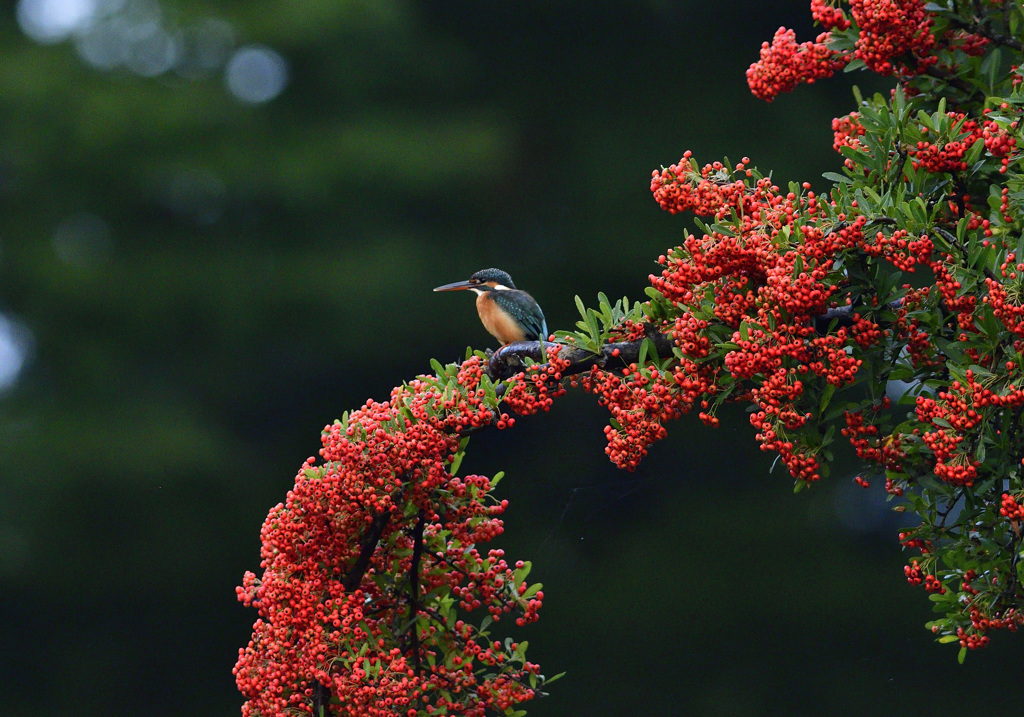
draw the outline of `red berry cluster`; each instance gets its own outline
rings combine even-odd
[[[817,79],[830,77],[847,64],[848,58],[828,47],[829,33],[822,33],[812,42],[797,43],[795,31],[780,27],[776,32],[771,43],[763,43],[760,52],[760,59],[749,67],[746,74],[749,87],[753,95],[770,102],[779,94],[791,91],[800,83],[812,84]]]
[[[555,399],[566,393],[565,389],[561,382],[563,372],[569,365],[569,360],[559,358],[560,346],[555,346],[550,351],[547,363],[532,365],[509,381],[511,388],[503,395],[503,400],[512,410],[521,415],[532,415],[540,411],[549,411]],[[506,419],[510,426],[515,419]],[[504,427],[499,421],[499,428]]]
[[[800,83],[810,84],[821,78],[829,77],[855,59],[861,61],[870,69],[880,74],[910,76],[922,74],[940,62],[935,53],[936,39],[932,32],[934,18],[925,8],[924,0],[849,0],[849,15],[832,3],[821,0],[811,0],[812,17],[826,30],[812,42],[797,43],[795,32],[783,27],[777,30],[771,43],[762,43],[759,60],[751,65],[746,74],[749,87],[754,95],[767,101],[773,100],[778,94],[791,91]],[[984,38],[966,33],[946,35],[948,40],[968,54],[983,52],[986,45]],[[833,50],[833,33],[843,33],[854,25],[858,33],[852,49]]]
[[[623,323],[612,330],[610,341],[615,342],[621,341],[625,342],[640,341],[646,336],[646,329],[644,323],[626,319]]]
[[[915,317],[911,313],[919,311],[927,304],[931,291],[931,287],[924,287],[917,289],[907,284],[900,287],[904,294],[896,313],[895,331],[906,343],[907,354],[913,366],[927,368],[941,365],[942,361],[927,332],[921,329],[921,319]]]
[[[848,438],[858,457],[863,460],[877,463],[890,471],[901,471],[906,452],[902,449],[900,435],[891,435],[881,439],[879,427],[873,423],[865,421],[864,411],[844,411],[846,427],[841,430],[842,435]],[[887,398],[875,408],[874,414],[890,407],[891,401]]]
[[[958,129],[958,138],[947,142],[929,142],[924,140],[918,141],[916,145],[907,149],[907,153],[912,159],[912,166],[916,169],[920,168],[933,173],[953,173],[965,171],[968,167],[964,157],[976,141],[983,140],[983,133],[976,120],[968,119],[964,113],[948,112],[947,116],[954,122],[954,127]],[[921,134],[927,135],[931,132],[927,126],[920,126]]]
[[[934,427],[920,434],[921,438],[935,456],[935,474],[950,484],[968,486],[973,484],[980,461],[960,447],[966,435],[985,421],[986,409],[1018,408],[1024,404],[1024,391],[1013,385],[1006,386],[1003,393],[997,393],[976,380],[973,370],[967,370],[965,383],[954,379],[948,391],[939,392],[937,399],[921,396],[917,398],[916,414],[919,420]]]
[[[936,287],[941,297],[943,307],[949,312],[956,315],[958,327],[966,331],[975,331],[974,315],[979,302],[977,294],[971,291],[965,291],[963,284],[956,276],[961,270],[961,264],[954,255],[943,253],[929,263],[933,274]]]
[[[1020,304],[1024,296],[1024,262],[1017,264],[1015,252],[1010,252],[1000,267],[1000,273],[1004,281],[1000,282],[992,278],[986,277],[985,281],[989,293],[982,299],[992,307],[994,315],[1012,332],[1019,337],[1024,338],[1024,305]]]
[[[919,549],[922,555],[926,555],[931,552],[931,542],[919,538],[909,537],[912,535],[906,532],[902,532],[899,534],[900,544],[907,548],[914,548]]]
[[[821,26],[827,30],[845,30],[849,28],[851,23],[843,10],[835,6],[828,0],[811,0],[810,6],[813,19]]]
[[[631,471],[635,469],[646,454],[648,446],[665,437],[667,432],[662,423],[677,417],[689,407],[674,389],[674,374],[651,369],[642,371],[633,362],[621,374],[593,367],[590,372],[575,379],[573,383],[598,396],[598,403],[608,409],[612,416],[612,425],[606,426],[605,431],[608,442],[606,453],[617,466]]]
[[[990,39],[970,32],[962,29],[951,29],[946,31],[943,39],[945,44],[950,47],[954,47],[969,56],[983,56],[987,47],[992,43]]]
[[[863,346],[879,343],[886,335],[876,322],[855,314],[853,326],[822,336],[812,321],[831,306],[837,287],[833,282],[839,253],[856,248],[884,255],[896,265],[905,266],[927,259],[932,247],[928,240],[909,240],[899,231],[868,244],[863,231],[867,220],[861,216],[849,221],[826,218],[826,207],[814,193],[783,192],[763,178],[751,178],[746,159],[729,172],[720,162],[697,169],[688,152],[679,163],[655,173],[651,188],[662,207],[671,212],[687,209],[719,219],[736,213],[739,231],[688,236],[681,247],[659,259],[666,269],[651,278],[652,286],[683,311],[675,321],[673,335],[683,357],[700,360],[709,355],[712,343],[707,334],[710,323],[688,307],[699,307],[733,330],[732,349],[722,356],[723,374],[708,373],[705,364],[694,364],[677,376],[677,391],[683,393],[686,409],[698,400],[693,388],[704,391],[702,407],[716,394],[723,378],[750,383],[749,387],[734,393],[733,398],[751,401],[757,408],[750,416],[763,449],[778,452],[793,476],[809,482],[820,478],[815,446],[800,437],[800,430],[814,414],[801,406],[804,375],[814,375],[834,386],[846,385],[855,379],[861,360],[847,351],[850,342]]]
[[[936,63],[938,58],[931,54],[935,44],[935,38],[930,31],[934,21],[930,13],[926,11],[924,0],[850,0],[849,5],[853,23],[860,29],[853,56],[864,62],[870,70],[882,75],[903,74],[920,74]]]
[[[1008,121],[988,120],[983,123],[982,135],[986,149],[994,156],[1002,159],[1002,166],[999,173],[1006,174],[1011,157],[1016,154],[1017,140],[1015,134],[1020,126],[1019,120]],[[1008,110],[1008,105],[1004,103],[1003,108]]]
[[[909,584],[916,586],[923,584],[925,590],[931,593],[942,594],[946,594],[946,589],[935,575],[924,573],[917,560],[912,560],[909,565],[903,568]]]
[[[271,510],[262,528],[262,578],[248,572],[238,590],[239,601],[260,611],[248,646],[241,650],[234,671],[239,689],[246,697],[243,716],[309,714],[318,690],[326,713],[392,717],[409,713],[483,715],[489,711],[501,712],[535,695],[529,684],[539,671],[511,646],[488,640],[486,633],[457,616],[483,609],[495,620],[512,613],[520,626],[536,620],[544,594],[527,585],[498,549],[482,553],[476,546],[500,536],[506,501],[494,502],[488,477],[452,475],[452,464],[459,454],[461,433],[497,419],[480,384],[484,366],[479,358],[471,358],[445,378],[423,377],[394,390],[388,402],[369,402],[342,421],[324,428],[320,463],[311,457],[302,466],[286,501]]]
[[[899,229],[887,234],[879,230],[874,236],[874,242],[865,241],[861,246],[864,253],[870,256],[882,257],[899,269],[909,273],[913,273],[917,264],[929,265],[934,245],[927,235],[922,235],[916,238],[910,237],[907,230]]]
[[[921,569],[917,560],[912,560],[909,565],[904,567],[904,572],[907,578],[909,584],[916,586],[922,584],[924,580],[924,573]]]
[[[1024,505],[1018,502],[1016,498],[1010,494],[1004,493],[1001,499],[1000,515],[1010,520],[1020,521],[1024,521]]]
[[[699,216],[717,216],[732,209],[741,210],[747,206],[749,191],[742,179],[729,180],[731,173],[745,174],[749,159],[745,158],[732,170],[717,162],[707,165],[698,171],[692,159],[692,152],[686,151],[679,163],[652,172],[651,190],[662,209],[672,214],[689,210]]]
[[[831,125],[833,136],[833,147],[836,152],[841,152],[841,148],[845,146],[862,152],[865,148],[863,143],[859,138],[866,134],[866,130],[860,122],[860,113],[852,112],[842,117],[833,119]],[[845,159],[844,164],[851,169],[855,166],[852,159]]]
[[[985,647],[989,644],[990,639],[986,632],[993,630],[1006,629],[1010,632],[1016,632],[1024,623],[1024,615],[1011,607],[997,616],[990,616],[973,606],[970,610],[971,632],[963,628],[957,628],[960,645],[968,649],[975,649]]]

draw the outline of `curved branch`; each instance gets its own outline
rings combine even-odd
[[[675,344],[671,336],[650,329],[645,339],[604,344],[597,355],[588,349],[545,341],[524,341],[509,343],[491,354],[486,374],[494,381],[507,379],[524,370],[526,358],[538,362],[542,361],[553,348],[560,347],[559,357],[569,361],[569,365],[561,371],[563,376],[574,375],[588,371],[595,365],[602,369],[625,368],[639,360],[641,347],[646,339],[651,339],[659,356],[666,357],[672,354]],[[862,309],[851,306],[839,306],[812,318],[815,331],[822,335],[826,334],[832,321],[836,319],[839,327],[853,326],[853,314]],[[504,394],[505,386],[498,386],[498,395]],[[891,308],[898,308],[900,301],[891,303]]]
[[[499,349],[490,357],[487,373],[492,380],[500,380],[510,378],[525,368],[524,360],[542,361],[553,348],[560,347],[558,356],[562,359],[569,361],[569,366],[562,371],[562,375],[574,375],[588,371],[595,365],[602,369],[614,367],[625,368],[638,361],[642,344],[648,338],[652,341],[659,356],[666,357],[672,354],[674,343],[671,337],[651,330],[645,339],[604,344],[598,354],[587,349],[544,341],[528,341],[514,342]]]
[[[360,552],[353,566],[342,581],[342,585],[346,592],[353,592],[361,585],[361,581],[369,567],[373,555],[391,517],[390,511],[386,511],[375,516],[367,528],[362,540]]]

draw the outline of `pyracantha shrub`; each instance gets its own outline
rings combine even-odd
[[[482,548],[504,530],[500,517],[508,505],[491,495],[500,476],[456,475],[469,434],[485,425],[512,426],[514,419],[498,410],[494,386],[484,374],[481,356],[471,356],[459,366],[439,367],[437,376],[424,376],[395,389],[387,402],[367,404],[324,429],[320,458],[305,461],[285,502],[270,510],[262,531],[262,577],[247,572],[238,599],[260,611],[249,646],[241,650],[234,672],[239,689],[247,698],[242,715],[284,715],[307,713],[375,715],[484,715],[489,710],[503,712],[532,697],[545,682],[537,666],[525,660],[526,642],[493,639],[494,624],[505,619],[521,627],[536,621],[544,597],[539,585],[525,582],[531,565],[521,560],[510,565],[502,550]]]
[[[260,615],[234,670],[247,715],[511,715],[548,682],[525,656],[526,642],[496,634],[535,622],[544,594],[525,580],[530,566],[486,545],[501,534],[506,502],[493,497],[497,478],[458,474],[469,435],[488,427],[511,428],[515,417],[547,410],[569,385],[589,391],[610,413],[607,453],[615,465],[634,470],[669,421],[692,411],[712,427],[723,402],[746,403],[759,447],[777,455],[800,489],[829,476],[834,441],[848,440],[862,465],[856,484],[885,491],[908,522],[898,540],[910,554],[904,577],[927,591],[940,617],[928,625],[938,638],[967,650],[986,646],[993,631],[1016,631],[1024,622],[1024,178],[1022,170],[1022,5],[998,0],[953,0],[943,7],[914,0],[811,1],[812,15],[825,31],[813,42],[797,43],[794,33],[782,28],[747,73],[752,92],[765,100],[843,69],[867,69],[896,80],[889,97],[858,98],[856,109],[831,124],[842,172],[824,175],[831,187],[819,194],[806,182],[781,188],[747,159],[700,164],[689,155],[652,175],[651,192],[664,211],[693,215],[697,230],[659,258],[644,304],[599,297],[597,309],[580,306],[579,330],[557,332],[554,342],[522,342],[448,366],[396,388],[385,403],[369,403],[324,430],[321,457],[304,462],[285,501],[271,510],[262,529],[262,576],[247,573],[237,595]]]
[[[767,100],[837,71],[865,68],[898,79],[889,97],[859,98],[855,111],[833,121],[834,147],[844,157],[843,174],[827,173],[832,188],[819,197],[806,184],[782,190],[743,163],[700,166],[689,157],[653,175],[652,189],[659,204],[670,212],[689,211],[704,219],[699,232],[663,258],[664,270],[652,280],[664,325],[697,319],[712,322],[700,335],[712,343],[700,362],[706,373],[726,369],[700,398],[714,409],[723,399],[747,401],[762,449],[777,452],[799,484],[825,476],[837,427],[866,465],[856,481],[867,488],[876,474],[909,523],[900,540],[913,555],[906,572],[909,583],[924,586],[942,617],[929,624],[941,642],[956,642],[964,651],[988,644],[990,632],[1024,624],[1019,500],[1024,499],[1024,376],[1020,373],[1024,334],[1024,241],[1020,71],[1024,14],[1021,4],[991,0],[926,4],[920,0],[812,1],[812,15],[824,31],[814,42],[797,43],[794,32],[781,28],[747,73],[752,93]]]

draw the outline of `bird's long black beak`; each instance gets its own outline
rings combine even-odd
[[[472,280],[461,281],[455,282],[440,286],[433,289],[434,292],[446,291],[465,290],[477,286],[479,282]]]

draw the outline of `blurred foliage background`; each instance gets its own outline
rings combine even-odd
[[[190,2],[163,0],[9,0],[0,5],[0,615],[0,715],[232,715],[241,703],[229,671],[256,615],[235,602],[234,589],[246,569],[258,569],[259,529],[269,507],[282,500],[302,459],[317,452],[321,426],[440,360],[491,344],[466,296],[432,295],[430,289],[490,265],[506,269],[543,304],[552,330],[575,322],[574,295],[640,298],[657,255],[678,242],[690,220],[661,213],[648,194],[650,171],[692,150],[701,162],[747,155],[781,182],[809,180],[820,191],[841,162],[831,148],[830,120],[851,110],[853,80],[869,91],[886,86],[861,75],[838,78],[765,105],[748,95],[743,72],[780,24],[814,37],[805,2],[488,2],[352,0]],[[563,400],[550,414],[522,420],[513,432],[475,437],[464,470],[509,473],[499,491],[512,502],[502,543],[512,559],[532,559],[547,596],[541,622],[521,633],[546,674],[569,673],[529,709],[534,715],[932,714],[941,700],[994,710],[1020,706],[1021,639],[1005,636],[958,667],[955,648],[935,645],[921,624],[931,617],[925,594],[905,585],[894,517],[883,505],[881,485],[861,491],[841,465],[828,483],[793,497],[789,479],[757,451],[744,414],[724,416],[721,430],[681,420],[636,474],[617,473],[603,456],[603,412],[585,396]]]

